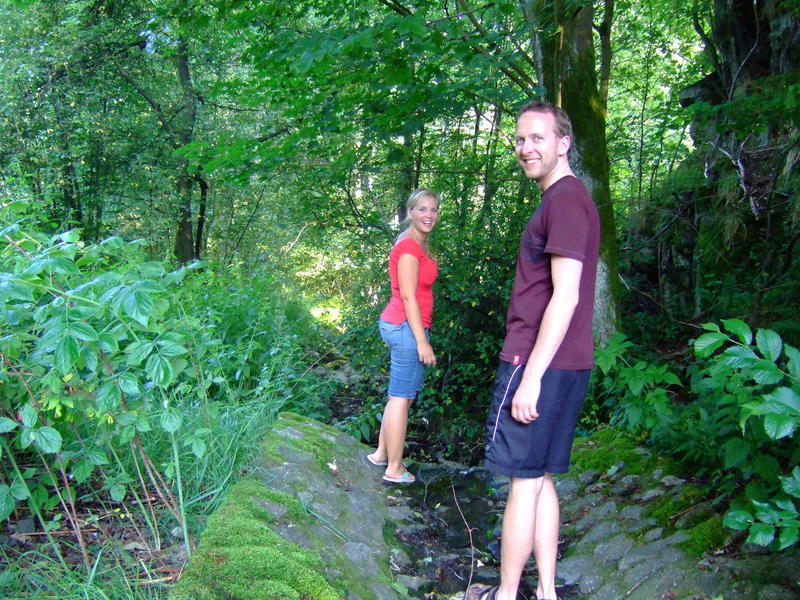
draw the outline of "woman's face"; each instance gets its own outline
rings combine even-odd
[[[424,196],[417,201],[415,206],[410,209],[408,215],[411,222],[411,226],[423,233],[429,233],[434,227],[439,217],[439,206],[438,202],[435,198],[428,196]]]

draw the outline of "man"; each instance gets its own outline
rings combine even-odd
[[[507,328],[487,423],[486,467],[491,471],[512,477],[502,527],[500,584],[497,588],[475,583],[468,591],[467,600],[514,600],[524,566],[533,551],[539,575],[536,599],[556,600],[555,573],[560,516],[558,499],[551,474],[567,472],[575,427],[584,399],[593,362],[592,319],[600,231],[597,210],[584,185],[572,174],[568,158],[572,135],[571,122],[561,109],[549,104],[531,103],[521,109],[516,128],[516,156],[525,175],[535,181],[543,199],[523,232],[507,319]]]

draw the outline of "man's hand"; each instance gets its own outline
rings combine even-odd
[[[421,342],[417,342],[418,357],[419,361],[428,366],[434,366],[436,363],[436,358],[432,346],[426,341]]]
[[[541,380],[535,377],[527,379],[524,376],[513,398],[511,408],[511,414],[514,419],[524,424],[528,424],[538,418],[537,406],[540,392]]]

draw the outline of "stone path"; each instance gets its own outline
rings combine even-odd
[[[560,600],[787,600],[799,598],[798,554],[766,554],[755,548],[747,548],[749,553],[732,556],[724,554],[699,555],[693,552],[693,536],[705,534],[718,519],[707,503],[701,502],[669,520],[667,527],[652,515],[687,494],[687,483],[658,469],[646,476],[630,475],[621,467],[602,474],[594,470],[557,478],[557,489],[562,500],[563,540],[557,573]],[[404,490],[406,513],[396,509],[393,516],[402,520],[396,531],[412,560],[396,566],[398,580],[409,588],[412,597],[433,597],[438,594],[458,598],[466,586],[474,553],[480,561],[472,580],[493,584],[498,582],[497,562],[502,510],[507,493],[508,481],[480,470],[449,466],[418,465],[417,471],[429,484]],[[535,564],[532,559],[525,570],[522,595],[530,598],[536,586]],[[469,546],[459,507],[473,528],[473,549]]]
[[[171,589],[170,600],[214,600],[279,598],[286,600],[402,600],[409,597],[430,600],[460,600],[470,580],[497,584],[500,525],[509,482],[484,470],[449,463],[411,465],[421,483],[390,488],[380,485],[380,471],[365,461],[366,448],[341,431],[288,414],[280,419],[265,441],[263,458],[233,487],[222,506],[211,516],[198,548],[178,584]],[[561,600],[788,600],[800,597],[799,554],[765,554],[746,548],[737,555],[698,553],[696,544],[724,534],[712,509],[686,482],[657,468],[635,470],[620,462],[596,471],[587,469],[557,479],[563,523],[557,584]],[[531,560],[524,573],[520,595],[530,599],[536,586],[536,566]],[[590,450],[610,456],[610,449],[597,447]]]

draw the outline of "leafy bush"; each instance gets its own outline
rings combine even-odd
[[[605,347],[597,350],[597,365],[602,378],[594,383],[594,408],[602,416],[606,410],[612,424],[623,427],[709,480],[714,494],[721,499],[736,498],[725,516],[724,524],[733,529],[749,529],[748,541],[781,549],[797,543],[799,526],[797,500],[800,496],[800,449],[795,436],[800,420],[800,352],[782,341],[778,334],[768,329],[758,330],[755,335],[742,320],[722,320],[724,332],[714,322],[702,326],[708,331],[693,342],[698,361],[687,368],[691,397],[680,397],[676,392],[682,381],[666,367],[639,361],[631,364],[625,357],[634,346],[620,333]]]
[[[46,532],[63,521],[74,528],[88,571],[91,565],[79,531],[78,504],[95,495],[100,502],[136,506],[152,534],[149,547],[160,547],[159,530],[170,522],[153,512],[148,498],[155,496],[182,530],[187,551],[191,549],[187,525],[187,507],[212,506],[260,441],[259,434],[283,408],[317,416],[325,412],[325,392],[311,373],[299,341],[313,327],[306,312],[268,272],[251,274],[240,286],[234,273],[216,273],[207,265],[197,264],[171,271],[163,263],[144,260],[140,243],[113,237],[93,245],[84,245],[75,230],[49,238],[14,224],[0,231],[0,290],[3,368],[0,377],[0,448],[4,460],[0,496],[0,520],[8,518],[19,502],[26,502]]]
[[[800,448],[794,436],[800,423],[800,351],[782,341],[777,333],[768,329],[759,329],[755,335],[743,321],[732,319],[723,321],[724,333],[715,323],[703,325],[710,332],[700,336],[694,343],[696,355],[709,360],[702,370],[694,373],[693,388],[700,396],[715,399],[725,410],[739,427],[738,435],[727,435],[725,440],[718,432],[711,432],[720,442],[726,468],[732,469],[746,486],[743,500],[736,502],[725,516],[724,524],[733,529],[749,529],[748,541],[762,545],[774,545],[781,549],[797,543],[800,526],[798,503],[800,496]]]

